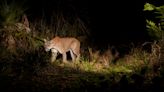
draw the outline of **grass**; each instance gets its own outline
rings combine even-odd
[[[136,80],[142,81],[144,78],[144,82],[140,83],[144,86],[140,88],[145,90],[144,85],[152,85],[153,79],[157,77],[162,75],[159,69],[154,71],[154,66],[158,65],[155,61],[151,61],[157,56],[139,49],[142,48],[133,48],[130,53],[124,56],[119,58],[114,64],[113,60],[115,55],[109,54],[110,48],[103,52],[105,53],[107,52],[109,53],[104,55],[102,51],[100,56],[100,50],[96,51],[92,51],[89,47],[90,53],[88,50],[89,57],[85,55],[84,56],[82,52],[81,62],[69,63],[62,63],[59,61],[63,60],[59,58],[54,64],[49,64],[50,57],[50,53],[46,53],[41,43],[36,40],[31,35],[24,33],[26,34],[20,34],[21,36],[16,36],[12,34],[15,40],[16,38],[18,43],[22,42],[16,48],[16,55],[9,50],[4,48],[2,42],[1,44],[4,49],[1,49],[3,53],[0,54],[2,58],[1,59],[1,71],[0,76],[3,81],[0,86],[8,91],[17,90],[15,91],[22,90],[28,90],[34,92],[43,90],[44,91],[82,91],[88,91],[97,90],[110,91],[121,90],[125,83],[126,86],[137,85]],[[103,59],[107,57],[111,57],[113,59]],[[139,85],[133,88],[138,89]],[[109,62],[108,65],[106,65],[106,62]],[[6,85],[1,85],[4,83]],[[123,80],[123,85],[122,83]]]
[[[44,38],[48,38],[50,39],[56,35],[65,36],[72,36],[77,37],[89,35],[87,27],[84,24],[79,18],[75,18],[72,24],[59,14],[51,18],[57,21],[53,24],[47,25],[44,19],[37,20],[30,24],[30,29],[33,30],[29,33],[25,32],[27,31],[19,30],[14,24],[6,24],[9,26],[0,28],[0,36],[1,40],[0,45],[0,81],[0,88],[8,92],[12,91],[24,91],[37,92],[44,91],[46,92],[57,91],[61,92],[66,91],[75,92],[73,91],[84,92],[93,91],[93,90],[106,92],[107,91],[137,90],[138,91],[144,90],[149,91],[157,89],[162,89],[164,81],[162,78],[164,73],[160,62],[158,62],[159,58],[159,48],[156,48],[158,44],[157,43],[151,44],[151,53],[147,52],[141,48],[143,46],[136,47],[132,47],[130,53],[120,56],[120,52],[116,50],[113,54],[111,47],[103,51],[99,50],[95,50],[96,46],[94,47],[86,47],[88,42],[84,39],[79,39],[82,43],[81,51],[82,50],[80,62],[70,63],[61,63],[62,58],[57,59],[57,61],[52,64],[49,63],[50,58],[50,54],[44,51],[42,39]]]
[[[153,85],[152,83],[155,78],[160,79],[162,75],[160,69],[160,68],[156,62],[157,55],[141,50],[142,47],[132,48],[130,53],[127,54],[120,58],[119,55],[113,55],[110,48],[103,52],[99,50],[93,52],[92,48],[88,48],[88,51],[85,50],[82,55],[80,62],[70,63],[61,63],[61,58],[60,56],[54,64],[50,64],[49,59],[50,61],[50,53],[45,52],[43,47],[43,43],[38,40],[36,40],[33,36],[42,38],[52,34],[48,33],[44,30],[36,31],[35,29],[31,34],[27,33],[17,33],[17,31],[13,30],[12,34],[8,33],[7,29],[0,29],[5,31],[0,31],[6,33],[4,39],[8,38],[8,35],[12,35],[14,39],[16,39],[15,43],[20,43],[13,48],[16,48],[14,53],[5,47],[8,45],[5,41],[1,43],[2,53],[0,53],[1,57],[1,62],[0,77],[2,81],[0,85],[1,88],[7,91],[19,90],[23,91],[26,90],[34,92],[47,91],[51,92],[52,91],[81,91],[79,92],[96,90],[99,91],[119,91],[125,89],[130,89],[131,87],[138,90],[146,90],[150,91],[150,87]],[[48,28],[48,27],[42,25],[41,27]],[[135,80],[141,81],[140,85],[139,83]],[[149,87],[145,89],[145,85]],[[33,28],[37,27],[36,24]],[[124,88],[125,85],[128,88]],[[154,69],[157,68],[157,70]],[[162,84],[159,85],[162,86]]]
[[[0,9],[1,7],[0,14],[0,22],[2,26],[5,26],[16,23],[17,22],[21,19],[21,17],[27,9],[26,8],[25,6],[24,8],[24,2],[25,4],[24,0],[21,4],[19,1],[19,4],[14,1],[15,0],[10,1],[10,2],[6,0],[2,0],[0,3]]]

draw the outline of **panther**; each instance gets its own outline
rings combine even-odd
[[[67,59],[67,54],[65,53],[70,52],[71,57],[72,61],[72,62],[77,61],[79,61],[80,55],[80,41],[77,39],[73,37],[61,37],[57,36],[52,39],[48,41],[45,39],[44,40],[44,47],[46,52],[51,51],[51,63],[53,63],[56,59],[56,58],[58,55],[58,53],[62,54],[63,62],[68,62]]]

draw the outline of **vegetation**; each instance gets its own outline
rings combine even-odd
[[[24,4],[25,2],[19,4],[13,0],[14,1],[9,2],[6,0],[2,0],[0,3],[1,7],[0,5],[0,24],[4,26],[4,25],[7,26],[9,24],[13,24],[19,21],[21,17],[24,13],[26,11],[26,7],[25,9]]]
[[[146,3],[144,7],[144,11],[154,11],[154,12],[156,15],[155,19],[156,18],[160,21],[156,21],[158,22],[156,23],[151,20],[146,20],[147,24],[147,26],[150,36],[152,36],[152,38],[156,40],[160,40],[163,39],[163,35],[164,21],[163,23],[164,17],[164,6],[161,6],[157,7],[151,4],[147,3]]]
[[[26,12],[20,11],[21,15],[14,12],[21,8],[13,7],[12,6],[13,12],[9,13],[8,16],[14,16],[10,18],[6,16],[2,18],[6,21],[0,23],[5,27],[0,27],[0,58],[0,82],[0,89],[8,92],[12,91],[23,91],[38,92],[43,91],[47,92],[56,91],[75,91],[86,92],[95,90],[98,91],[124,91],[134,90],[139,91],[145,90],[146,91],[157,91],[163,87],[164,80],[162,78],[164,73],[164,69],[161,62],[158,62],[160,58],[160,45],[157,43],[150,44],[150,49],[147,51],[144,49],[147,44],[142,44],[144,45],[136,47],[132,47],[128,54],[120,55],[120,52],[116,50],[113,51],[112,46],[104,51],[94,49],[97,47],[85,47],[88,42],[84,39],[80,39],[81,36],[85,36],[89,37],[89,29],[79,17],[74,18],[73,23],[71,23],[61,14],[57,14],[52,17],[57,22],[54,22],[49,25],[47,25],[44,19],[37,20],[32,23],[29,20],[31,32],[26,32],[26,22],[21,22],[22,28],[18,28],[21,26],[16,26],[17,22],[19,22],[15,16],[20,17]],[[61,61],[60,56],[56,59],[59,59],[53,64],[49,64],[50,53],[47,53],[44,51],[42,39],[47,38],[51,39],[54,35],[65,36],[73,36],[78,38],[82,43],[81,54],[81,58],[80,62],[70,63],[67,64],[58,62]],[[158,38],[160,37],[163,28],[162,21],[158,27],[154,22],[147,20],[149,30],[153,31],[153,35]],[[6,3],[3,9],[1,10],[0,15],[5,15],[2,13],[7,12],[6,8],[11,5],[9,5]],[[148,10],[159,9],[159,7],[150,7],[150,5]],[[21,10],[25,10],[22,7]],[[12,24],[8,23],[12,21]],[[161,9],[159,12],[162,13]],[[162,19],[164,17],[159,17]]]

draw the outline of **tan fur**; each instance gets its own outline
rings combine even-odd
[[[51,59],[51,63],[53,63],[56,59],[58,51],[61,55],[62,53],[63,58],[63,62],[67,62],[67,57],[66,52],[70,51],[71,57],[73,62],[74,60],[75,62],[75,54],[76,56],[76,60],[79,60],[80,54],[80,41],[75,38],[71,37],[67,37],[63,38],[56,36],[58,37],[53,38],[52,40],[48,41],[45,40],[45,42],[44,47],[46,51],[50,51],[51,49],[52,54]]]

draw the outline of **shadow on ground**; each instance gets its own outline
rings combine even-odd
[[[164,81],[163,76],[157,76],[150,80],[149,80],[141,74],[137,74],[133,73],[134,74],[129,75],[122,73],[117,73],[107,74],[92,72],[88,72],[68,67],[63,67],[58,64],[51,65],[47,62],[34,62],[36,61],[25,63],[23,60],[22,62],[18,60],[17,62],[11,62],[7,64],[5,64],[1,62],[0,85],[0,90],[4,92],[16,92],[20,91],[25,92],[91,92],[95,91],[102,92],[110,92],[133,91],[140,92],[138,91],[155,92],[161,92],[163,89],[164,85]]]

